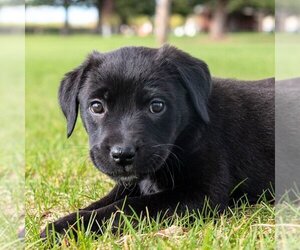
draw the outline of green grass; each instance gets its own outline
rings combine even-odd
[[[26,241],[28,250],[40,247],[48,248],[39,241],[39,231],[48,221],[52,221],[100,198],[113,186],[113,182],[95,169],[88,158],[87,137],[79,121],[74,132],[70,140],[66,140],[66,124],[57,103],[57,90],[61,79],[64,74],[79,64],[91,50],[107,51],[124,46],[132,45],[155,46],[154,38],[120,37],[105,38],[84,35],[67,37],[53,36],[27,36],[26,41],[26,211]],[[215,216],[207,220],[198,219],[194,222],[186,225],[183,219],[177,219],[173,224],[177,228],[175,232],[160,236],[156,233],[168,226],[163,223],[145,220],[140,222],[138,229],[132,229],[129,225],[125,226],[123,236],[113,235],[108,231],[96,241],[92,236],[81,236],[77,244],[69,238],[71,249],[185,249],[251,249],[258,248],[271,250],[274,246],[275,235],[274,224],[274,209],[272,205],[264,202],[251,207],[245,203],[239,207],[228,211],[220,217]],[[264,34],[235,34],[229,36],[222,42],[211,41],[207,36],[198,36],[194,38],[179,38],[171,37],[170,43],[206,61],[213,75],[217,76],[246,79],[256,79],[274,76],[274,36]]]
[[[298,77],[300,76],[299,69],[300,47],[300,37],[299,33],[293,34],[280,33],[276,35],[276,45],[275,49],[276,57],[275,63],[276,65],[275,70],[276,68],[276,79],[282,79]]]
[[[24,223],[23,219],[24,213],[24,202],[23,198],[24,190],[24,148],[25,144],[24,139],[24,117],[25,113],[24,106],[24,53],[24,36],[0,36],[0,66],[1,70],[0,79],[0,122],[1,126],[0,133],[0,249],[21,249],[22,244],[17,238],[18,227]]]
[[[300,227],[300,204],[299,206],[300,194],[299,188],[296,184],[289,192],[293,194],[291,199],[286,195],[280,196],[280,202],[278,202],[278,198],[277,196],[276,215],[276,241],[278,249],[299,249]]]

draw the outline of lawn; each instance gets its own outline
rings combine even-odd
[[[277,35],[275,40],[276,46],[275,50],[276,58],[275,62],[276,68],[276,79],[283,79],[290,78],[299,77],[299,68],[300,46],[300,34],[298,33],[288,34],[284,33],[275,34]]]
[[[122,46],[137,45],[155,47],[154,38],[121,37],[103,38],[90,35],[77,35],[68,37],[54,36],[27,36],[26,41],[26,230],[26,241],[28,249],[35,249],[41,247],[47,248],[47,243],[41,243],[39,239],[39,231],[45,224],[98,199],[108,192],[113,185],[112,181],[95,169],[88,158],[87,138],[80,122],[77,125],[74,133],[70,139],[66,139],[66,126],[64,118],[59,109],[57,99],[57,90],[62,76],[81,62],[89,52],[95,49],[103,52],[118,48]],[[137,229],[133,229],[128,222],[124,229],[123,235],[112,235],[108,229],[98,240],[90,235],[81,235],[78,242],[69,239],[68,244],[74,249],[190,249],[252,249],[257,248],[270,249],[274,248],[275,233],[274,224],[275,219],[273,206],[264,201],[254,206],[244,203],[238,207],[230,209],[220,216],[215,216],[206,220],[199,218],[193,223],[185,223],[184,219],[178,219],[173,222],[173,230],[166,230],[167,224],[153,221],[143,220]],[[171,38],[170,43],[206,61],[210,68],[212,75],[224,77],[247,79],[256,79],[274,76],[274,36],[267,34],[234,34],[219,42],[212,41],[205,35],[192,38]]]
[[[24,142],[25,144],[24,135],[24,98],[24,36],[20,35],[16,36],[5,36],[0,34],[0,66],[1,70],[0,77],[0,123],[1,127],[0,132],[0,249],[19,249],[21,245],[17,238],[17,231],[19,226],[23,224],[24,208]]]

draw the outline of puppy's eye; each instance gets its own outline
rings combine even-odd
[[[150,112],[153,113],[159,113],[163,111],[165,106],[164,102],[163,101],[155,100],[156,101],[152,101],[150,105]]]
[[[91,112],[96,114],[100,114],[104,113],[105,110],[104,109],[103,104],[99,101],[96,101],[92,102],[90,106],[90,110]]]

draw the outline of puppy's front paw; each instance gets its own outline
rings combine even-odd
[[[61,245],[62,239],[64,235],[59,233],[52,229],[50,228],[53,228],[53,223],[49,224],[48,224],[40,234],[40,238],[45,242],[51,243],[50,244],[51,246],[56,245]]]
[[[73,235],[75,235],[77,227],[75,225],[77,220],[75,219],[77,218],[76,213],[73,213],[54,222],[47,224],[40,234],[40,238],[44,240],[49,240],[53,242],[54,243],[60,243],[60,242],[63,237],[64,236],[71,231],[72,231]]]
[[[54,234],[58,234],[56,235],[62,234],[55,229],[54,223],[50,223],[48,224],[47,224],[45,228],[41,231],[40,236],[40,238],[45,239],[52,237]],[[62,235],[64,235],[63,233]]]

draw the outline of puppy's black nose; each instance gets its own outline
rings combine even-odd
[[[119,146],[113,146],[111,149],[111,156],[114,161],[120,165],[124,166],[132,164],[134,160],[135,155],[135,151],[136,151],[134,147],[130,146],[123,147]]]

